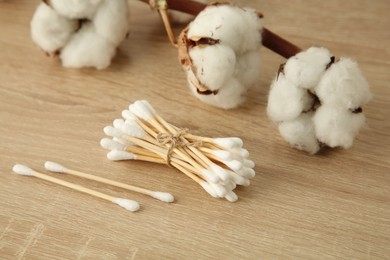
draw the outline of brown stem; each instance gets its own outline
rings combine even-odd
[[[263,27],[262,40],[262,44],[267,48],[282,56],[287,59],[295,55],[302,49],[292,43],[274,33],[267,28]],[[202,3],[197,2],[192,0],[166,0],[168,5],[169,9],[191,14],[195,16],[199,14],[207,5]],[[151,0],[139,0],[149,4]]]
[[[262,38],[262,44],[267,48],[282,56],[287,59],[293,56],[302,51],[302,49],[288,41],[276,34],[264,27],[263,29]]]

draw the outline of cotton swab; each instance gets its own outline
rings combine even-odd
[[[54,177],[38,172],[26,166],[19,164],[15,164],[13,167],[13,172],[20,175],[37,177],[37,178],[45,180],[75,190],[106,200],[116,204],[130,211],[137,211],[140,207],[137,201],[120,198],[115,197],[87,188],[83,186],[74,184]]]
[[[96,181],[102,183],[121,188],[136,192],[150,196],[159,200],[165,202],[169,203],[174,201],[174,197],[169,193],[152,191],[147,189],[126,184],[111,180],[101,177],[85,173],[67,168],[57,163],[48,161],[43,165],[46,169],[52,172],[61,173],[65,173],[83,178]]]

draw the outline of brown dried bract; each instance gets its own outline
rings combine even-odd
[[[195,46],[206,45],[214,45],[219,43],[219,40],[214,39],[207,37],[199,37],[195,39],[188,39],[187,34],[189,29],[187,26],[181,33],[178,38],[178,42],[179,60],[184,70],[188,72],[188,77],[191,82],[196,88],[198,93],[204,95],[209,95],[213,94],[216,95],[219,91],[212,91],[206,86],[200,82],[196,76],[197,68],[193,65],[191,57],[189,55],[189,50]]]
[[[47,6],[51,7],[51,1],[49,0],[43,0],[41,1],[47,5]]]

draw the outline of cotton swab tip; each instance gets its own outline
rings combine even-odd
[[[112,161],[130,160],[132,160],[136,159],[136,158],[135,154],[123,151],[115,150],[113,150],[108,153],[107,154],[107,158]]]
[[[210,184],[204,181],[200,183],[200,184],[205,191],[210,195],[215,198],[217,198],[218,197],[215,190],[209,185]]]
[[[15,164],[12,169],[14,173],[21,175],[28,176],[34,176],[34,170],[33,170],[30,168],[26,166],[19,164]]]
[[[236,202],[238,200],[238,196],[232,191],[228,193],[225,197],[225,199],[226,199],[230,202]]]
[[[153,115],[151,114],[149,110],[145,109],[145,106],[141,103],[138,102],[140,101],[136,101],[136,102],[132,104],[129,106],[129,110],[133,113],[138,117],[143,119],[147,121],[152,118]]]
[[[124,145],[113,140],[109,138],[102,138],[100,142],[101,147],[108,150],[125,150],[125,145]]]
[[[153,114],[157,113],[156,112],[155,110],[150,103],[146,100],[140,100],[141,103]]]
[[[117,198],[113,200],[113,204],[114,203],[130,211],[134,212],[138,210],[139,210],[140,206],[139,203],[133,200],[130,200],[121,198]]]
[[[213,154],[222,160],[226,160],[227,161],[232,159],[232,153],[228,151],[220,150],[215,150],[214,149]]]
[[[204,170],[203,168],[202,173],[204,176],[204,177],[208,182],[213,183],[217,183],[219,180],[218,176],[212,171],[205,169]]]
[[[164,192],[152,192],[151,195],[152,197],[164,202],[170,203],[174,201],[174,196],[172,194]]]
[[[227,181],[229,179],[229,175],[227,171],[221,167],[215,164],[211,164],[210,167],[213,172],[216,173],[217,176],[223,181]]]
[[[138,138],[143,138],[145,137],[145,133],[142,129],[142,128],[135,124],[124,124],[121,129],[125,134]]]
[[[137,118],[131,111],[127,110],[123,110],[121,114],[124,119],[129,120],[136,120]]]
[[[242,169],[243,166],[241,162],[237,160],[232,160],[230,161],[226,161],[224,162],[228,167],[234,171],[240,171],[238,170]]]
[[[255,166],[255,165],[254,161],[247,159],[245,160],[244,161],[244,166],[250,168],[254,168]]]
[[[226,196],[228,192],[227,191],[223,185],[219,184],[209,183],[210,187],[214,189],[218,197],[222,198]]]
[[[60,173],[64,173],[66,169],[65,167],[59,164],[54,162],[46,161],[44,165],[45,169],[49,170],[48,171]]]
[[[234,137],[228,137],[226,138],[214,138],[213,141],[218,145],[224,148],[228,148],[226,149],[233,148],[241,148],[243,144],[242,140],[240,138]]]
[[[126,122],[122,119],[115,119],[113,122],[113,126],[118,129],[120,129],[125,123]]]
[[[111,126],[107,126],[103,128],[104,132],[107,136],[116,137],[120,138],[123,134],[121,130],[119,129],[117,129]]]

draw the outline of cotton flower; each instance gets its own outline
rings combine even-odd
[[[111,60],[114,56],[118,45],[124,40],[129,29],[127,0],[49,0],[40,4],[33,17],[31,23],[31,32],[33,41],[45,51],[50,54],[58,54],[62,62],[63,66],[73,68],[90,67],[94,67],[98,69],[103,69],[110,65]]]
[[[354,140],[365,121],[361,106],[365,105],[372,97],[368,83],[359,69],[357,63],[350,59],[344,57],[337,61],[327,49],[313,47],[290,58],[282,68],[271,85],[267,107],[267,113],[271,120],[279,124],[279,130],[281,135],[292,147],[306,151],[311,154],[318,152],[322,146],[350,148]]]
[[[189,86],[193,94],[199,99],[209,104],[226,109],[234,108],[241,104],[245,99],[245,95],[248,89],[254,85],[258,78],[259,69],[260,63],[259,50],[261,42],[261,28],[260,20],[257,13],[251,9],[240,8],[229,5],[212,5],[204,9],[189,25],[181,34],[179,38],[179,58],[187,75]]]

